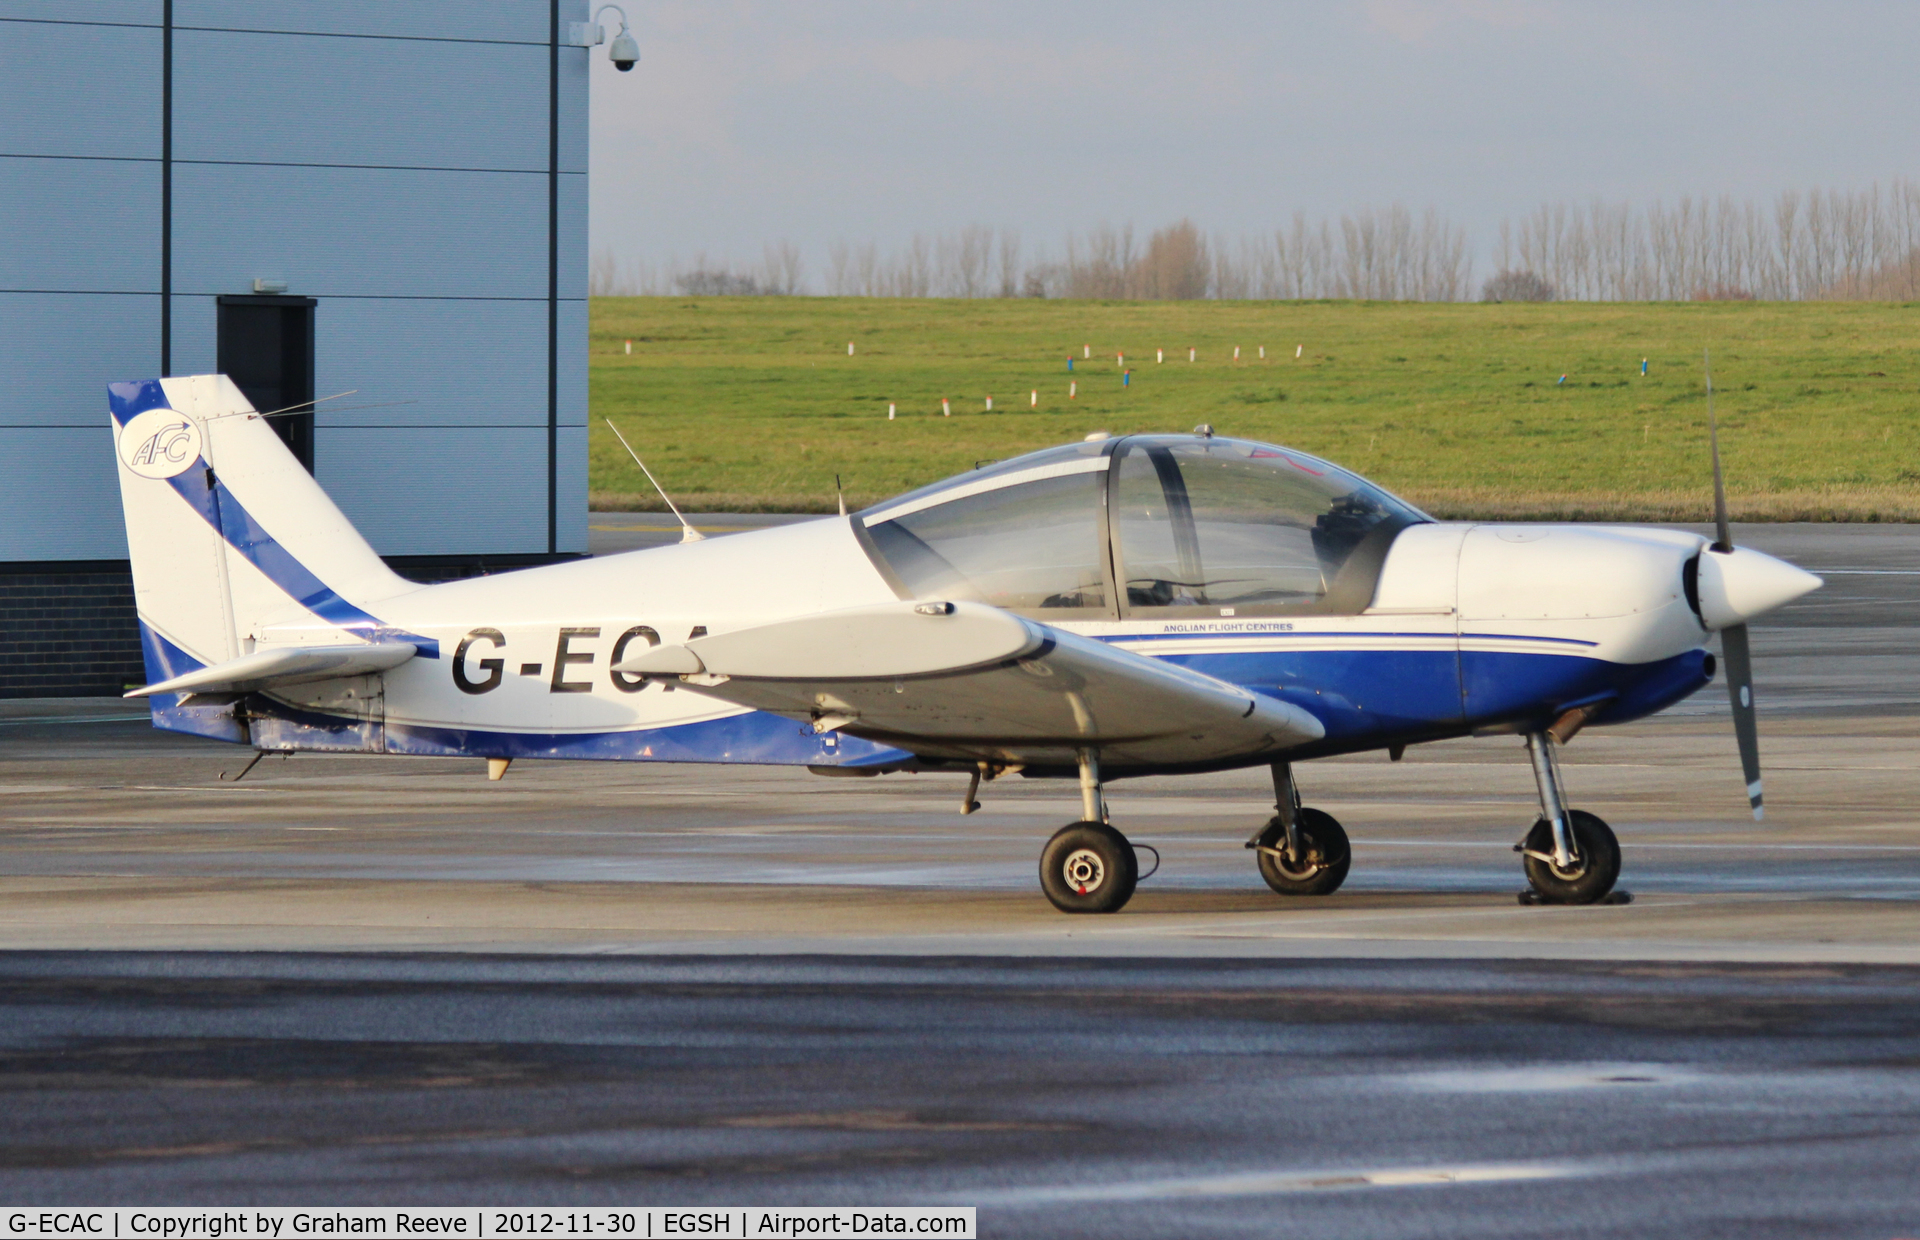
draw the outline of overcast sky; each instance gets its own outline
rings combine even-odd
[[[617,74],[596,49],[592,85],[592,245],[640,260],[757,259],[764,241],[797,241],[817,282],[830,242],[877,240],[883,247],[976,223],[1020,229],[1029,250],[1105,221],[1148,230],[1183,217],[1227,236],[1268,230],[1301,209],[1313,217],[1396,202],[1444,209],[1487,254],[1501,221],[1551,199],[1647,200],[1699,193],[1768,199],[1785,188],[1856,188],[1917,174],[1920,3],[1564,3],[1553,0],[1368,0],[1347,4],[1026,0],[629,3],[643,58],[631,74]]]

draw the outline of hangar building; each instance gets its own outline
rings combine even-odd
[[[322,398],[304,414],[275,419],[287,441],[376,548],[404,574],[434,579],[586,551],[587,147],[587,0],[0,0],[0,583],[0,697],[115,692],[142,677],[104,387],[109,381],[224,370],[264,412]]]

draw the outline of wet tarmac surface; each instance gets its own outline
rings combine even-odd
[[[1101,1237],[1900,1236],[1920,1222],[1913,1170],[1920,1162],[1920,971],[1915,968],[1475,962],[1122,961],[700,957],[675,960],[19,954],[0,959],[0,1193],[13,1203],[975,1204],[983,1235]]]
[[[1271,813],[1264,772],[1121,783],[1111,790],[1115,823],[1161,852],[1164,866],[1116,918],[1063,918],[1040,900],[1032,872],[1041,842],[1075,811],[1071,787],[1014,778],[986,786],[982,813],[961,817],[959,778],[820,779],[784,770],[520,763],[493,785],[478,762],[303,755],[267,761],[236,785],[244,751],[159,733],[114,700],[0,702],[0,1189],[8,1201],[977,1203],[986,1236],[1891,1236],[1920,1234],[1920,779],[1920,674],[1911,604],[1920,593],[1920,528],[1752,526],[1736,537],[1828,575],[1828,587],[1754,629],[1769,819],[1747,819],[1725,701],[1718,685],[1653,721],[1583,732],[1564,756],[1573,801],[1615,825],[1633,905],[1590,909],[1524,909],[1512,843],[1535,811],[1524,753],[1513,738],[1466,740],[1302,766],[1304,792],[1354,835],[1350,883],[1327,900],[1284,902],[1261,886],[1241,842]]]

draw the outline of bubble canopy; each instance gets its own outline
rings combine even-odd
[[[1368,606],[1386,550],[1399,530],[1430,518],[1354,474],[1310,455],[1259,442],[1200,435],[1138,435],[1044,449],[935,483],[855,514],[853,527],[902,597],[974,600],[1047,619],[1084,619],[1358,613]]]

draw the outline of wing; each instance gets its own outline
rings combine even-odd
[[[292,646],[266,649],[128,692],[123,696],[131,698],[170,693],[218,693],[239,692],[367,674],[387,670],[413,658],[418,650],[411,642],[377,642],[334,646]]]
[[[1108,764],[1169,764],[1217,760],[1286,749],[1320,739],[1325,729],[1307,711],[1215,678],[976,603],[898,603],[818,615],[651,649],[613,669],[624,673],[679,677],[688,689],[732,703],[812,722],[817,731],[838,729],[928,757],[1043,765],[1072,764],[1077,747],[1096,746]]]

